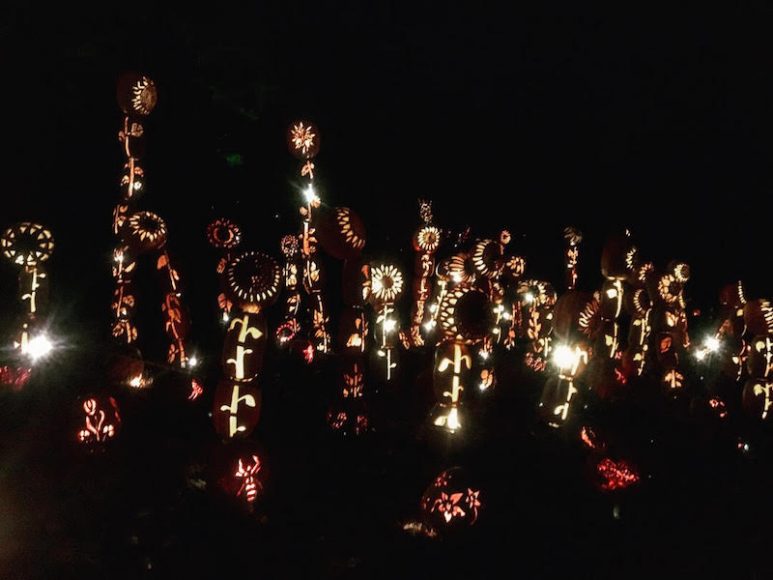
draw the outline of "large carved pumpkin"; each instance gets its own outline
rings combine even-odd
[[[241,382],[224,379],[219,382],[214,395],[212,415],[216,432],[224,439],[243,438],[250,435],[259,421],[262,401],[262,392],[254,382]]]

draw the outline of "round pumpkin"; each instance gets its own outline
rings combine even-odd
[[[288,130],[287,141],[289,150],[292,155],[301,160],[313,159],[318,153],[320,148],[320,134],[318,128],[313,123],[306,121],[296,121],[291,124]]]
[[[318,241],[324,250],[333,257],[340,260],[353,258],[359,255],[365,247],[366,241],[366,233],[364,223],[360,217],[352,210],[346,207],[341,207],[326,209],[322,207],[316,214],[316,233]]]
[[[461,467],[455,467],[444,471],[434,478],[422,496],[420,504],[424,524],[430,529],[439,534],[452,534],[474,525],[479,519],[483,506],[480,488]]]
[[[126,115],[130,115],[147,116],[154,110],[157,104],[158,96],[156,86],[152,79],[144,75],[134,72],[125,72],[119,77],[117,85],[117,100],[120,107]]]
[[[282,272],[277,262],[271,257],[264,253],[256,251],[241,253],[228,264],[225,271],[226,291],[232,301],[244,307],[251,308],[269,306],[277,300],[281,288]]]

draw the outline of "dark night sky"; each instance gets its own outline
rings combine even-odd
[[[770,29],[772,9],[757,1],[727,11],[704,3],[659,9],[649,4],[603,9],[573,3],[514,6],[421,9],[412,3],[338,2],[334,10],[328,3],[255,2],[247,9],[231,3],[177,9],[140,1],[79,10],[69,3],[45,7],[6,7],[0,32],[0,63],[4,88],[0,93],[7,146],[3,161],[6,222],[24,218],[50,223],[60,244],[52,268],[73,308],[106,309],[109,292],[109,225],[121,160],[115,136],[121,118],[113,94],[118,72],[131,68],[148,72],[160,86],[160,105],[149,122],[148,193],[139,205],[160,212],[170,224],[172,249],[179,255],[188,278],[209,279],[213,257],[208,253],[201,229],[217,212],[237,216],[248,232],[250,246],[276,251],[277,237],[298,227],[290,179],[297,168],[284,147],[284,129],[293,118],[308,116],[320,126],[324,144],[317,164],[326,202],[350,206],[361,212],[371,232],[370,251],[377,256],[403,249],[416,222],[415,198],[432,197],[441,225],[458,228],[469,222],[478,235],[491,235],[504,225],[512,228],[530,259],[533,275],[554,273],[560,266],[561,228],[574,223],[586,231],[587,286],[596,285],[599,245],[609,229],[629,225],[640,236],[643,252],[657,259],[684,258],[694,263],[693,295],[711,303],[721,282],[744,276],[756,296],[771,292],[758,249],[767,244],[768,198],[771,183],[769,135],[773,133]],[[224,161],[232,152],[240,154],[244,164],[233,169]],[[199,285],[201,304],[211,299]]]

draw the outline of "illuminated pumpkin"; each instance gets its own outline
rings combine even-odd
[[[592,296],[586,293],[577,291],[570,291],[563,294],[557,301],[553,313],[554,332],[557,338],[561,340],[567,341],[571,339],[578,338],[581,332],[580,325],[580,319],[588,303],[592,301]]]
[[[482,277],[492,279],[500,276],[504,266],[504,259],[502,253],[502,246],[497,242],[493,240],[481,240],[474,245],[471,255],[471,261],[476,273]]]
[[[538,407],[538,412],[540,417],[543,422],[552,427],[557,428],[565,424],[571,417],[571,411],[579,392],[573,380],[555,376],[548,379],[544,385]]]
[[[292,155],[301,160],[308,160],[313,158],[318,154],[320,147],[320,137],[318,128],[314,124],[307,121],[297,121],[292,123],[288,131],[287,141],[289,150]]]
[[[259,421],[262,401],[262,392],[254,382],[241,382],[223,379],[218,384],[214,394],[212,416],[216,432],[225,440],[247,437],[251,434]]]
[[[113,397],[101,396],[90,396],[79,402],[80,414],[79,427],[76,434],[76,440],[81,444],[89,448],[93,448],[110,442],[118,436],[121,426],[121,419],[117,402]]]
[[[122,129],[119,133],[119,140],[122,144],[126,157],[132,160],[138,160],[144,156],[145,150],[145,135],[144,126],[136,119],[132,119],[127,116],[124,120],[124,124]]]
[[[211,222],[207,227],[207,240],[213,247],[223,250],[230,250],[238,247],[241,241],[241,229],[232,221],[225,218],[219,218]]]
[[[13,263],[20,266],[33,267],[49,259],[54,249],[54,240],[51,232],[41,225],[29,222],[22,222],[8,228],[0,238],[0,246],[5,257]]]
[[[752,335],[758,335],[773,334],[773,306],[768,300],[762,299],[750,301],[745,304],[743,316],[748,332]]]
[[[630,237],[626,235],[619,234],[608,237],[602,251],[601,264],[602,275],[609,280],[625,280],[629,275],[629,267],[633,265],[633,256],[632,251],[635,249],[632,244]]]
[[[475,271],[466,253],[458,253],[441,261],[438,265],[436,273],[439,279],[456,284],[464,284],[470,282],[474,277]]]
[[[416,232],[412,240],[414,251],[434,254],[439,247],[441,239],[441,232],[437,227],[430,225],[424,225]]]
[[[743,407],[746,412],[753,417],[763,420],[767,420],[773,413],[772,405],[773,407],[773,383],[762,379],[752,378],[747,381],[743,389],[742,402]]]
[[[755,337],[750,341],[747,358],[747,366],[750,376],[762,379],[768,379],[773,373],[773,341],[769,335]]]
[[[462,402],[465,389],[473,387],[473,360],[470,348],[462,342],[456,341],[444,341],[438,345],[435,351],[433,379],[433,386],[436,398],[439,403],[446,405],[455,405]]]
[[[160,249],[165,246],[167,239],[167,228],[163,219],[157,214],[147,211],[133,213],[124,223],[122,230],[122,235],[123,239],[131,249],[138,254]]]
[[[473,525],[478,521],[482,507],[482,499],[480,487],[473,483],[467,475],[461,468],[456,467],[447,470],[438,475],[428,487],[421,499],[421,508],[424,524],[435,533],[446,534],[455,532]]]
[[[370,299],[371,289],[371,281],[370,266],[368,262],[360,258],[345,260],[342,271],[342,296],[344,304],[348,306],[362,306]]]
[[[130,115],[147,116],[153,111],[157,103],[158,96],[155,83],[148,77],[134,72],[126,72],[119,77],[117,85],[117,100],[120,107],[126,115]]]
[[[493,311],[488,296],[480,290],[465,284],[459,284],[446,293],[439,307],[438,321],[445,337],[449,339],[455,339],[471,343],[480,341],[488,334],[494,323]]]
[[[373,266],[370,268],[371,282],[369,301],[377,306],[394,303],[401,296],[404,285],[404,280],[402,274],[396,266],[388,264]]]
[[[31,315],[36,315],[45,310],[48,303],[49,287],[49,277],[45,272],[35,267],[26,267],[21,270],[19,277],[19,299],[25,306],[25,311]]]
[[[262,313],[239,312],[232,312],[225,338],[222,357],[222,366],[226,376],[234,380],[243,381],[248,381],[256,377],[261,369],[265,350],[267,332],[265,318]]]
[[[371,429],[371,425],[366,401],[362,399],[352,400],[338,400],[331,404],[327,412],[326,418],[329,428],[334,432],[344,436],[359,436],[368,433]]]
[[[243,508],[251,512],[260,501],[265,493],[267,467],[264,459],[265,455],[256,443],[250,440],[230,441],[228,445],[218,447],[208,463],[208,470],[216,485],[215,489],[223,493],[230,501],[238,504]]]
[[[144,375],[145,366],[140,351],[135,347],[128,345],[124,345],[113,350],[107,361],[106,373],[109,383],[113,385],[122,385],[134,388],[142,388],[146,386],[146,381]]]
[[[144,170],[137,164],[132,162],[124,165],[120,181],[120,188],[122,199],[128,201],[136,199],[140,197],[146,188]]]
[[[276,261],[271,257],[261,252],[254,251],[242,253],[230,262],[226,268],[225,277],[229,296],[236,303],[240,304],[243,308],[252,309],[256,306],[261,307],[273,304],[278,297],[281,286],[282,272]]]
[[[345,307],[342,311],[339,320],[338,345],[338,351],[343,353],[352,355],[361,354],[365,352],[368,329],[367,317],[362,309],[357,307]]]
[[[353,258],[359,255],[365,247],[366,241],[366,233],[364,223],[354,211],[345,207],[338,207],[331,210],[320,209],[317,214],[316,233],[318,241],[326,252],[335,258],[341,260]]]
[[[32,369],[28,367],[9,365],[0,366],[0,386],[10,388],[15,391],[21,390],[28,382],[32,375]]]

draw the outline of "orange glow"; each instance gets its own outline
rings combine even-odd
[[[605,491],[612,491],[625,489],[639,482],[640,478],[639,474],[634,467],[624,460],[615,462],[609,458],[603,458],[597,465],[596,471],[602,478],[601,489]]]
[[[199,381],[195,377],[191,381],[191,392],[188,397],[188,400],[193,401],[199,398],[203,393],[203,389]]]
[[[259,493],[262,489],[262,485],[258,479],[257,475],[261,468],[261,462],[257,455],[252,455],[250,459],[244,460],[240,458],[238,461],[238,466],[234,476],[238,479],[243,479],[242,483],[236,494],[237,497],[242,497],[250,504],[254,503]]]

